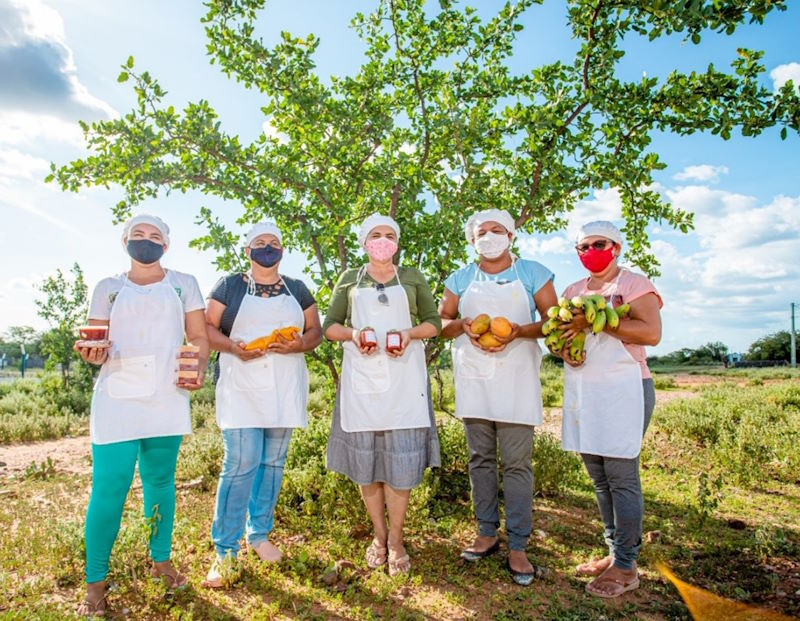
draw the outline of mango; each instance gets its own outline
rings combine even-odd
[[[507,338],[511,334],[513,329],[511,323],[504,317],[500,316],[492,319],[490,323],[490,330],[493,335],[502,338]]]
[[[470,328],[471,331],[475,334],[481,335],[485,333],[490,329],[491,320],[488,314],[482,313],[475,317],[472,321]]]
[[[297,326],[288,326],[279,329],[278,332],[284,339],[289,340],[293,340],[296,334],[299,334],[300,330]]]
[[[484,332],[478,340],[478,342],[482,347],[486,349],[500,346],[503,344],[490,332]]]
[[[275,331],[269,335],[260,337],[253,340],[246,344],[245,349],[246,351],[250,351],[258,349],[266,349],[269,344],[275,342]]]

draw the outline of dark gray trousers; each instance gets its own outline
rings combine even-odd
[[[500,521],[498,492],[499,488],[498,469],[498,446],[503,473],[503,492],[505,507],[506,529],[510,550],[525,550],[532,525],[533,473],[531,460],[534,426],[518,424],[497,422],[483,419],[465,418],[464,423],[469,452],[469,471],[474,509],[480,535],[496,536]]]
[[[604,536],[615,566],[624,569],[631,569],[636,561],[641,544],[643,508],[643,498],[639,470],[639,458],[615,458],[586,454],[581,454],[589,474],[593,481],[598,505],[604,525]],[[644,433],[649,425],[655,405],[655,393],[653,379],[643,379],[644,399]]]

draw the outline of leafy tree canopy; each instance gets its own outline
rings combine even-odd
[[[338,273],[359,260],[354,225],[373,210],[391,214],[402,224],[402,262],[420,267],[438,289],[444,277],[467,258],[461,227],[467,213],[489,207],[508,208],[522,231],[548,233],[564,228],[569,211],[595,189],[616,187],[622,199],[628,258],[651,276],[659,271],[644,229],[654,220],[684,232],[692,228],[692,214],[672,207],[653,187],[653,173],[666,165],[650,147],[654,132],[755,136],[776,125],[784,139],[800,130],[800,100],[791,81],[776,93],[764,86],[762,52],[740,48],[728,66],[628,81],[617,75],[625,38],[639,35],[653,40],[677,33],[694,45],[704,37],[725,37],[745,23],[761,23],[769,12],[786,10],[788,0],[569,0],[566,4],[568,26],[580,45],[575,57],[513,73],[508,64],[516,38],[524,35],[520,18],[543,0],[509,1],[495,16],[482,20],[475,9],[447,0],[426,7],[424,0],[378,0],[372,13],[354,15],[352,26],[367,48],[356,72],[322,79],[316,71],[317,36],[284,32],[276,45],[269,47],[255,34],[266,0],[208,0],[205,20],[210,61],[243,86],[261,95],[263,116],[274,130],[248,143],[227,132],[208,100],[192,101],[179,110],[165,102],[166,90],[150,72],[135,70],[133,56],[123,66],[118,81],[132,83],[138,99],[135,107],[119,119],[83,125],[91,155],[62,166],[53,165],[49,178],[71,192],[92,185],[120,185],[126,197],[113,209],[116,218],[124,218],[135,204],[166,191],[196,190],[241,204],[237,219],[242,225],[271,217],[282,227],[287,247],[304,252],[323,307]],[[217,266],[224,271],[240,267],[239,241],[207,207],[198,216],[208,231],[192,244],[218,251]]]

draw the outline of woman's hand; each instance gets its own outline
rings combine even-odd
[[[294,331],[292,339],[287,339],[278,332],[276,341],[267,346],[267,351],[281,354],[300,353],[304,352],[304,342],[301,334]]]
[[[465,317],[461,319],[461,327],[463,332],[470,340],[473,346],[474,346],[482,351],[487,351],[477,342],[481,335],[472,332],[471,327],[473,320],[469,317]]]
[[[236,356],[243,361],[248,361],[263,356],[267,351],[263,349],[245,350],[246,343],[242,341],[237,342],[231,341],[231,347],[229,352]]]
[[[511,333],[506,337],[495,336],[495,338],[503,344],[503,348],[518,337],[520,330],[520,325],[512,322],[510,324],[512,329]],[[491,349],[496,349],[495,347]]]
[[[95,365],[102,365],[107,361],[109,349],[108,347],[78,347],[76,343],[72,348],[79,353],[83,361]]]
[[[192,381],[186,381],[185,377],[184,379],[177,384],[178,388],[189,391],[194,391],[198,390],[202,388],[204,384],[205,368],[199,368],[197,377]]]
[[[573,337],[587,328],[593,327],[587,320],[583,311],[579,309],[572,309],[573,318],[571,322],[561,325],[560,328],[564,330],[563,339],[564,337],[570,343]],[[605,311],[597,311],[601,313]]]
[[[362,355],[371,355],[375,354],[378,350],[377,343],[364,346],[362,346],[361,336],[362,330],[353,329],[352,336],[352,340]]]
[[[411,340],[411,332],[408,328],[400,331],[401,341],[400,345],[400,349],[396,351],[386,351],[386,354],[390,357],[397,358],[401,357],[404,353]]]
[[[584,349],[581,353],[581,358],[577,361],[573,360],[569,353],[569,345],[567,343],[561,351],[559,355],[564,361],[565,363],[574,368],[579,367],[583,365],[586,359],[586,352]]]

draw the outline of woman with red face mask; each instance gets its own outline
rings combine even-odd
[[[403,542],[403,528],[411,490],[420,484],[425,468],[440,465],[440,452],[429,387],[423,339],[437,337],[442,324],[431,291],[423,275],[415,267],[395,266],[393,259],[398,250],[400,228],[392,218],[374,213],[363,222],[357,239],[369,258],[365,265],[344,271],[333,290],[323,328],[326,339],[342,342],[344,353],[327,451],[327,468],[345,475],[360,486],[362,497],[374,527],[373,541],[366,551],[366,565],[376,569],[388,563],[389,575],[409,572],[411,564]]]
[[[579,452],[593,481],[609,552],[607,556],[580,564],[577,568],[578,575],[595,577],[586,587],[587,592],[599,597],[612,598],[639,587],[636,561],[641,544],[643,501],[639,472],[639,457],[642,441],[655,405],[654,384],[646,363],[645,346],[655,346],[661,339],[660,309],[662,301],[653,284],[644,276],[617,265],[622,243],[620,231],[610,221],[596,221],[585,224],[578,233],[576,248],[579,259],[590,275],[570,285],[563,293],[564,297],[599,295],[612,307],[629,303],[630,311],[615,329],[608,324],[596,335],[583,312],[576,311],[565,333],[568,344],[578,332],[586,332],[585,352],[581,360],[575,362],[568,354],[568,345],[560,352],[565,361],[562,433],[562,448]]]

